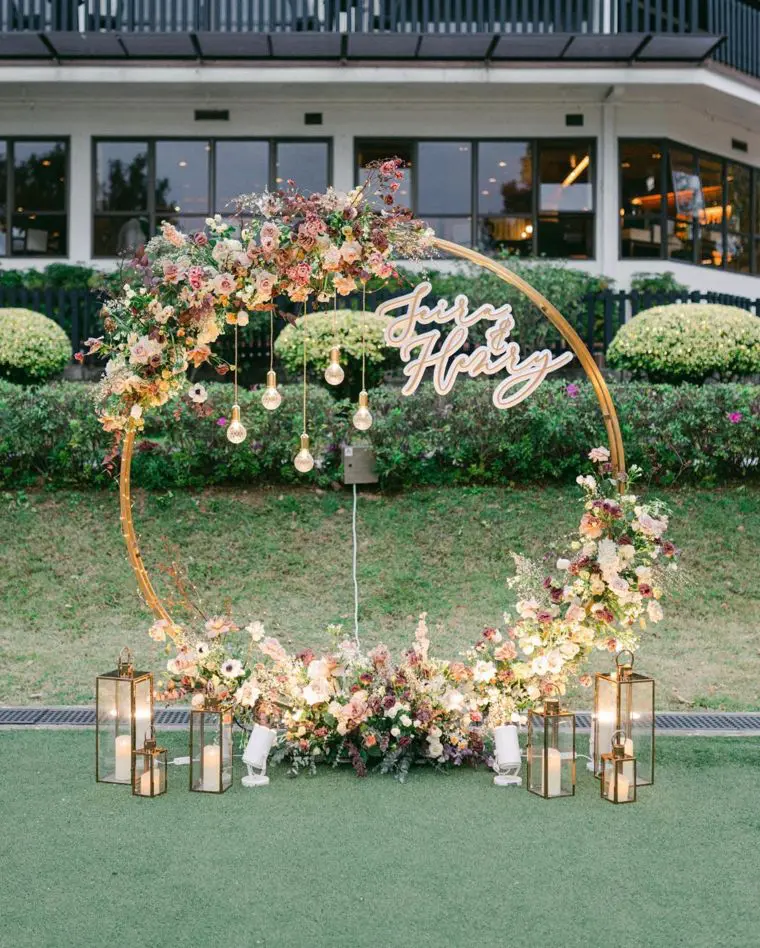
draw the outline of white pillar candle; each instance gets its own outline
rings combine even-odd
[[[117,782],[129,782],[131,775],[131,760],[132,748],[130,735],[119,735],[115,741],[115,770],[114,777]]]
[[[634,778],[633,773],[633,762],[631,761],[623,764],[623,774],[628,782],[629,787]],[[626,756],[633,756],[633,742],[631,738],[627,738],[624,743],[624,751]]]
[[[140,795],[151,796],[151,768],[145,771],[141,777],[140,784]],[[156,778],[156,791],[159,791],[158,780]],[[158,775],[155,776],[158,778]]]
[[[497,726],[493,731],[497,765],[519,765],[521,760],[517,727],[514,724]]]
[[[207,745],[203,747],[202,768],[202,789],[205,791],[213,791],[217,792],[221,790],[220,763],[220,747],[217,745]]]
[[[631,782],[626,777],[623,773],[619,773],[617,780],[617,789],[618,793],[617,798],[618,802],[624,802],[628,800]],[[615,801],[615,788],[614,771],[612,778],[609,782],[608,794],[608,799]]]
[[[548,748],[547,756],[548,796],[552,797],[561,795],[561,778],[562,756],[561,752],[555,748]]]

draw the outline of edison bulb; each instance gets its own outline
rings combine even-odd
[[[276,376],[273,370],[267,373],[267,385],[261,399],[263,407],[267,410],[272,411],[276,410],[281,405],[282,397],[277,388]]]
[[[313,469],[314,465],[314,460],[309,450],[309,434],[303,433],[300,440],[300,449],[294,460],[294,467],[301,473],[307,473]]]
[[[226,436],[229,441],[234,444],[239,444],[243,442],[247,435],[247,430],[240,420],[240,406],[234,405],[232,411],[232,419],[227,428]]]
[[[368,407],[368,392],[362,391],[359,396],[359,407],[353,417],[353,423],[356,428],[361,431],[366,431],[372,426],[373,420],[372,415]]]
[[[333,347],[330,352],[330,361],[326,369],[324,377],[328,384],[335,386],[340,385],[343,381],[345,376],[344,371],[340,364],[340,351],[338,347]]]

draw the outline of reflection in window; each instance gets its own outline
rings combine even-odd
[[[418,146],[417,163],[418,178],[417,211],[423,217],[430,215],[470,215],[472,199],[472,150],[469,142],[420,142]]]
[[[156,210],[160,212],[173,212],[177,214],[199,213],[205,216],[210,212],[209,187],[209,161],[210,143],[202,141],[158,141],[155,147],[155,192]]]
[[[695,154],[681,149],[670,149],[670,174],[669,183],[672,188],[668,195],[668,256],[672,258],[694,261],[694,234],[695,222],[705,207]]]
[[[539,210],[543,212],[592,212],[593,206],[592,165],[589,142],[569,142],[563,144],[547,143],[539,143]]]
[[[661,254],[662,230],[662,148],[658,142],[623,142],[620,147],[620,181],[622,230],[621,235],[621,257],[626,258],[658,258]]]
[[[215,166],[215,194],[214,211],[223,215],[233,213],[234,209],[231,202],[241,194],[259,193],[267,189],[269,182],[269,143],[265,141],[220,141],[216,143]]]
[[[699,235],[697,262],[704,265],[721,267],[723,260],[723,163],[721,159],[700,156],[699,163],[700,182],[703,198],[703,207],[698,211]]]
[[[276,147],[275,187],[286,188],[288,179],[295,181],[300,191],[306,194],[324,191],[328,185],[329,174],[328,167],[328,147],[326,142],[321,141],[303,142],[279,142]]]
[[[570,214],[555,214],[551,215],[540,215],[538,225],[538,234],[537,251],[539,255],[551,257],[566,257],[570,259],[587,259],[593,257],[593,219],[592,215]]]
[[[726,167],[726,216],[727,232],[725,254],[725,265],[730,270],[747,273],[750,269],[750,256],[752,225],[750,218],[751,180],[750,170],[745,166],[728,163]]]
[[[202,228],[209,213],[234,214],[231,201],[241,193],[259,192],[278,187],[274,172],[275,162],[297,176],[297,183],[305,190],[325,190],[328,185],[329,144],[325,141],[275,143],[265,140],[190,140],[98,141],[95,147],[95,211],[93,223],[93,256],[100,257],[131,255],[156,233],[162,220],[170,221],[183,230],[192,232]]]
[[[493,251],[497,250],[524,255],[533,253],[533,173],[531,144],[527,142],[480,142],[478,150],[478,241],[484,249]]]
[[[96,145],[96,211],[130,212],[136,209],[146,210],[148,205],[148,146],[146,142],[101,142]]]
[[[363,183],[367,178],[370,166],[391,158],[397,158],[401,160],[403,177],[399,182],[399,190],[395,193],[395,198],[400,205],[412,207],[413,147],[412,141],[384,139],[375,141],[357,141],[358,183]],[[377,198],[372,202],[377,205],[381,203]]]
[[[25,141],[14,140],[0,142],[0,254],[24,256],[65,256],[67,252],[67,147],[64,141]],[[11,181],[10,206],[5,206],[10,175]]]

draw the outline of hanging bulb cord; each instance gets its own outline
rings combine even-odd
[[[362,352],[361,375],[362,380],[361,387],[362,391],[366,391],[366,348],[365,344],[366,328],[366,282],[363,283],[362,302],[362,324],[361,347]]]
[[[273,360],[274,338],[274,334],[273,330],[274,322],[273,312],[274,311],[270,310],[270,353],[269,368],[270,372],[273,371]]]
[[[234,353],[235,363],[233,385],[234,383],[234,404],[238,405],[238,328],[237,317],[236,317],[234,337]]]
[[[307,341],[306,310],[306,305],[304,302],[303,313],[303,325],[304,329],[303,336],[303,405],[302,409],[303,413],[303,432],[306,433],[307,429]]]
[[[352,571],[354,591],[354,637],[357,648],[361,649],[359,633],[359,590],[357,570],[357,555],[358,551],[357,528],[357,484],[353,483],[353,490],[352,536],[353,543],[352,550]]]

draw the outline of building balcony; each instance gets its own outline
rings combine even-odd
[[[760,3],[756,0],[0,0],[0,58],[7,60],[47,59],[52,60],[308,60],[532,62],[698,63],[710,58],[745,74],[760,78]]]

